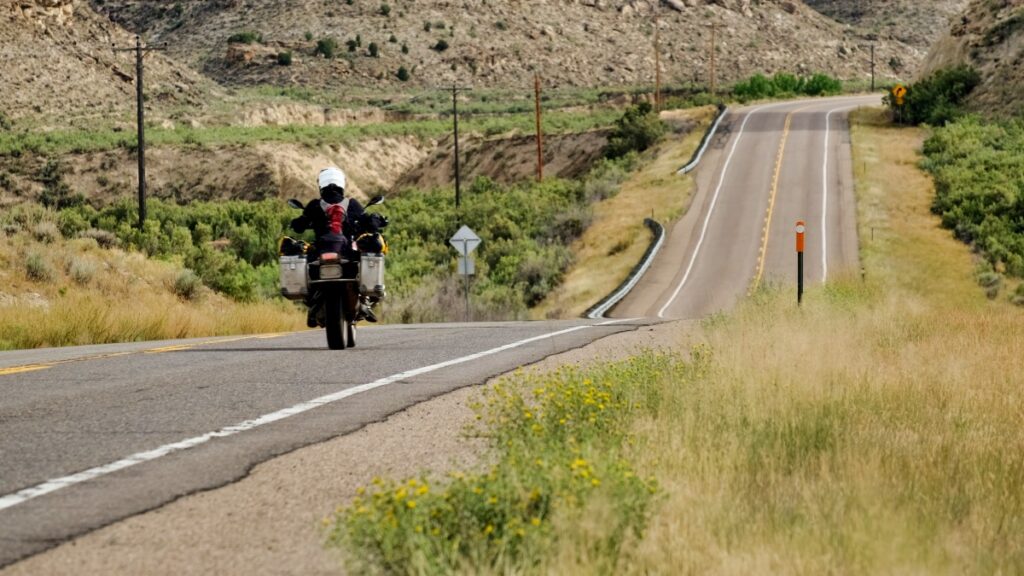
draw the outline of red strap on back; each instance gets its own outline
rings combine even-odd
[[[328,207],[326,214],[328,218],[331,232],[335,234],[340,234],[342,230],[342,224],[345,217],[345,209],[339,204],[335,204]]]

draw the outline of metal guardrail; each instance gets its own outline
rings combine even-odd
[[[642,258],[619,287],[585,312],[584,316],[589,319],[601,319],[633,289],[650,267],[655,257],[664,243],[665,237],[665,230],[663,225],[653,219],[647,218],[643,223],[654,232],[654,238]],[[723,119],[728,112],[728,107],[720,106],[716,117],[710,128],[705,134],[700,145],[688,164],[679,170],[677,174],[684,175],[696,168],[717,131]]]

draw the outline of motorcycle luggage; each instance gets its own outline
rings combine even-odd
[[[285,298],[293,300],[301,300],[308,294],[307,273],[307,262],[305,256],[280,256],[280,281],[281,293]]]
[[[371,295],[380,298],[384,298],[385,294],[384,277],[384,257],[380,254],[367,254],[363,253],[360,258],[360,293],[364,295]]]

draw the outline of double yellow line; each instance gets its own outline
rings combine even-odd
[[[748,295],[755,293],[759,288],[763,278],[772,221],[777,195],[782,166],[784,160],[785,150],[791,128],[793,115],[811,107],[806,106],[792,111],[787,114],[775,164],[768,208],[764,223],[762,239],[755,276]]]

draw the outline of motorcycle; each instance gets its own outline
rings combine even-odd
[[[380,231],[388,225],[387,217],[366,212],[358,224],[354,242],[360,254],[358,261],[348,259],[336,252],[323,252],[313,261],[307,260],[312,244],[285,236],[281,240],[279,247],[281,294],[290,300],[306,300],[312,292],[312,301],[317,325],[325,329],[329,350],[342,350],[356,346],[356,323],[362,319],[361,310],[371,310],[372,305],[387,297],[384,282],[384,259],[388,247]],[[367,204],[366,209],[384,202],[384,196],[377,196]],[[304,208],[300,200],[290,199],[287,205],[300,210]]]

